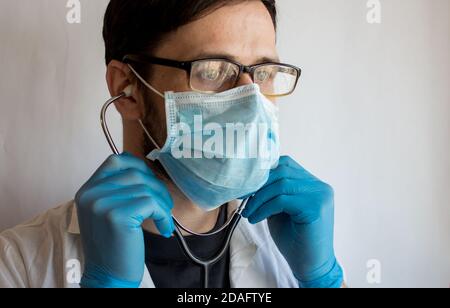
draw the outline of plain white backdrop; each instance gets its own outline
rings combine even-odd
[[[304,72],[297,93],[281,101],[283,153],[291,155],[309,170],[333,186],[336,192],[336,251],[346,270],[348,285],[356,287],[450,287],[450,49],[449,0],[381,0],[381,24],[367,23],[367,0],[279,0],[280,15],[279,48],[283,60],[302,67]],[[99,126],[99,111],[104,101],[109,98],[105,82],[104,48],[101,36],[102,19],[108,0],[81,0],[81,24],[69,24],[66,19],[66,0],[2,0],[0,7],[0,230],[6,229],[73,198],[77,190],[110,153]],[[371,284],[367,278],[373,264],[380,265],[381,284]],[[120,143],[120,119],[112,112],[113,131]]]

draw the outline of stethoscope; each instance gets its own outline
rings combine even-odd
[[[186,256],[193,262],[203,268],[203,279],[202,284],[204,288],[209,288],[209,279],[211,267],[223,258],[226,254],[230,245],[233,234],[241,219],[243,210],[251,197],[246,199],[245,199],[234,213],[222,227],[215,231],[208,233],[198,233],[191,230],[182,225],[173,215],[172,217],[176,226],[174,234],[179,244]],[[203,237],[213,236],[223,231],[226,232],[223,248],[213,257],[209,259],[203,259],[196,257],[189,247],[182,233],[182,230],[191,235]],[[122,98],[131,96],[133,88],[132,86],[128,86],[120,95],[113,97],[106,102],[102,108],[100,119],[102,128],[108,143],[114,154],[119,155],[120,153],[114,142],[108,127],[106,119],[106,114],[109,107],[118,100]],[[143,126],[141,121],[141,126],[145,131],[145,126]],[[147,135],[151,138],[151,136],[147,131]],[[155,145],[158,144],[152,140]]]

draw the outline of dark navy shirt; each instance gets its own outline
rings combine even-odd
[[[152,280],[157,288],[202,288],[202,280],[203,271],[201,267],[193,263],[184,253],[175,237],[167,239],[159,235],[152,234],[144,231],[144,236],[146,252],[145,261],[150,273]],[[187,244],[195,256],[204,259],[208,259],[214,256],[222,249],[226,232],[223,231],[218,234],[206,237],[192,236],[185,237]],[[229,272],[230,256],[229,250],[224,257],[211,268],[209,280],[211,288],[230,288]],[[217,223],[213,230],[217,230],[227,222],[227,206],[222,206]]]

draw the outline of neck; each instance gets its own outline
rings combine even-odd
[[[174,202],[174,207],[172,211],[172,214],[184,227],[197,233],[206,233],[212,230],[216,224],[220,210],[219,209],[209,212],[203,210],[191,201],[168,179],[153,169],[156,169],[151,166],[158,178],[166,184]],[[156,227],[152,220],[147,220],[143,226],[144,230],[156,234],[158,234]],[[182,230],[183,235],[190,235],[183,232]]]

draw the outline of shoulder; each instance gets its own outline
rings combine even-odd
[[[0,233],[0,286],[12,287],[45,286],[50,281],[57,281],[63,282],[63,277],[55,277],[60,275],[55,265],[64,263],[65,253],[70,245],[68,230],[74,206],[74,202],[69,202],[65,204],[50,210],[39,216],[27,222]],[[49,275],[54,277],[49,280]]]
[[[70,220],[74,203],[70,202],[50,210],[36,217],[29,221],[0,233],[0,238],[3,245],[6,245],[18,247],[25,245],[37,246],[41,245],[43,241],[48,240],[67,230],[70,223]]]

